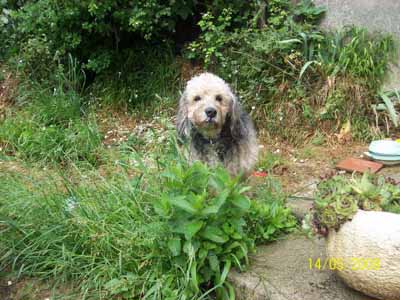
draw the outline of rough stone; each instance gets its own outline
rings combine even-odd
[[[366,28],[372,32],[376,32],[389,33],[400,39],[400,1],[396,0],[314,0],[314,3],[318,6],[322,5],[327,8],[327,12],[321,24],[323,28],[330,29],[334,28],[339,29],[347,25],[354,25]],[[388,90],[393,89],[400,89],[400,55],[397,64],[392,65],[386,82],[383,88]]]
[[[302,220],[307,213],[309,212],[312,207],[313,203],[311,200],[297,199],[289,199],[289,201],[287,203],[287,207],[289,207],[290,208],[292,212],[298,220]]]
[[[343,268],[337,270],[337,274],[350,286],[357,290],[369,295],[382,299],[400,300],[400,216],[396,214],[392,213],[377,211],[367,211],[359,210],[350,222],[345,222],[337,232],[334,230],[330,231],[327,242],[327,254],[333,258],[340,258]]]
[[[396,166],[385,166],[378,174],[386,176],[391,178],[398,182],[400,182],[400,166],[398,165],[394,165]]]
[[[325,248],[325,241],[321,239],[310,240],[301,236],[294,235],[286,239],[257,248],[257,254],[252,257],[250,269],[243,273],[232,271],[229,276],[230,281],[235,287],[237,299],[242,300],[344,300],[373,300],[373,299],[347,287],[331,270],[319,270],[314,268],[310,270],[309,261],[310,258],[314,261],[320,257],[322,263],[326,259]]]

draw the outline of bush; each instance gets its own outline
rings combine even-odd
[[[45,71],[49,64],[44,64],[42,60],[50,61],[60,59],[65,62],[67,52],[70,53],[85,65],[85,69],[96,73],[100,73],[112,66],[112,61],[119,56],[119,51],[125,49],[135,49],[137,45],[145,41],[149,42],[156,46],[175,39],[181,39],[179,29],[186,26],[195,27],[191,19],[197,19],[204,10],[212,9],[216,13],[227,7],[232,10],[236,24],[245,22],[255,2],[231,1],[208,1],[200,3],[192,0],[184,0],[164,2],[159,0],[143,1],[68,1],[41,0],[20,2],[8,1],[2,2],[3,7],[7,8],[6,12],[10,12],[9,16],[0,18],[14,24],[7,29],[8,40],[12,41],[8,52],[21,55],[28,65],[33,64],[32,70],[42,67]],[[0,27],[3,31],[4,21],[0,21]]]
[[[174,102],[178,96],[178,92],[180,81],[180,63],[175,57],[172,49],[168,46],[153,48],[148,45],[139,46],[135,49],[121,51],[120,57],[114,60],[115,67],[100,74],[96,78],[93,83],[88,89],[91,95],[89,100],[95,104],[99,102],[117,107],[134,108],[140,108],[140,112],[143,116],[154,107],[161,108],[160,99],[168,99]]]

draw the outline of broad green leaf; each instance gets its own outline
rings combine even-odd
[[[229,258],[225,263],[222,273],[220,280],[221,285],[223,283],[224,283],[231,268],[231,261]]]
[[[232,204],[246,211],[250,209],[251,203],[249,199],[245,196],[239,194],[235,194],[233,197],[232,201],[231,199]]]
[[[198,253],[198,256],[200,260],[204,259],[208,254],[208,250],[204,248],[201,248]]]
[[[305,63],[300,72],[299,76],[299,80],[300,80],[305,72],[311,64],[316,63],[318,62],[314,60],[313,61],[309,61]]]
[[[218,213],[219,210],[226,201],[229,195],[229,191],[227,190],[225,190],[218,194],[218,195],[216,198],[212,199],[212,205],[209,206],[203,209],[202,213],[203,215],[214,214]]]
[[[384,102],[386,106],[386,108],[392,121],[396,128],[397,126],[398,128],[398,118],[397,113],[394,106],[392,101],[385,93],[381,92],[379,92],[379,96],[381,97]]]
[[[181,251],[181,239],[179,238],[173,238],[168,241],[168,246],[174,257],[180,255]]]
[[[193,285],[197,292],[199,290],[199,286],[197,278],[197,264],[195,260],[193,260],[191,266],[190,270],[191,276],[191,280],[193,284]]]
[[[183,222],[178,224],[173,230],[175,232],[181,233],[185,235],[185,237],[187,240],[191,240],[194,235],[201,229],[204,223],[203,221],[193,221],[189,222]]]
[[[229,237],[220,229],[214,226],[208,226],[201,232],[201,236],[212,241],[216,243],[224,243],[228,241],[229,239]]]
[[[169,215],[170,211],[170,205],[168,200],[166,197],[162,197],[162,198],[156,200],[153,205],[155,212],[159,215],[165,217]]]
[[[247,186],[246,187],[242,187],[239,191],[239,194],[243,194],[243,193],[248,191],[251,190],[251,187]]]
[[[173,197],[169,198],[169,203],[170,201],[171,205],[175,206],[187,212],[192,214],[196,214],[197,212],[196,208],[189,202],[186,200],[186,196],[179,196],[177,197]]]
[[[215,255],[209,255],[208,258],[209,264],[211,269],[215,272],[219,272],[219,261],[217,256]]]
[[[235,295],[235,291],[233,287],[229,282],[226,282],[223,284],[227,287],[229,296],[229,300],[234,300],[236,299]]]

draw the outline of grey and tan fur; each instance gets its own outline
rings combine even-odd
[[[194,77],[188,82],[179,103],[179,108],[177,116],[177,129],[179,137],[189,143],[189,161],[200,160],[212,167],[222,164],[234,176],[241,174],[245,176],[249,176],[257,160],[258,148],[255,129],[249,115],[242,109],[240,104],[228,85],[224,80],[213,74],[209,73],[204,73]]]

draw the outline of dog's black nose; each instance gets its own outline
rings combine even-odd
[[[207,117],[212,118],[214,118],[217,114],[217,112],[215,108],[209,107],[205,109],[205,114],[206,112]]]

